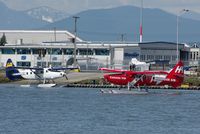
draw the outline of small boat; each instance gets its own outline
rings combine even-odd
[[[149,93],[146,91],[139,91],[131,90],[133,91],[129,90],[119,90],[105,89],[100,89],[101,94],[102,93],[109,94],[126,94],[139,95],[146,95]]]
[[[30,84],[26,85],[20,85],[20,87],[24,87],[25,88],[30,87]]]
[[[112,90],[108,89],[100,89],[100,92],[103,93],[112,93]]]
[[[54,87],[57,85],[55,84],[38,84],[37,88],[38,87],[45,88]]]

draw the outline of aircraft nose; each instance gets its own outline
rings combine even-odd
[[[66,74],[67,73],[62,73],[63,78]]]
[[[63,76],[66,74],[62,72],[61,73],[60,71],[60,75]]]

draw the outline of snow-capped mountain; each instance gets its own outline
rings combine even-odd
[[[9,8],[2,2],[0,2],[0,19],[1,17],[0,25],[0,29],[10,30],[13,29],[11,30],[17,29],[17,30],[21,29],[25,30],[23,29],[37,29],[38,27],[42,27],[50,23],[36,19],[33,18],[21,11],[17,11]]]
[[[51,23],[61,20],[69,16],[70,15],[66,13],[52,8],[44,6],[40,7],[34,8],[24,11],[25,13],[33,18],[45,21]]]

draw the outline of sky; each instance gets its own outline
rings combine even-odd
[[[70,14],[74,14],[85,10],[92,9],[109,8],[121,6],[125,5],[129,5],[140,6],[142,0],[0,0],[1,1],[5,3],[9,8],[17,10],[24,10],[36,7],[43,6],[48,6],[53,8],[56,9],[64,11]],[[200,13],[200,0],[143,0],[144,6],[144,7],[149,8],[157,8],[162,9],[168,12],[170,12],[176,14],[183,9],[187,9]]]

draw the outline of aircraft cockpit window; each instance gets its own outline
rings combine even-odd
[[[43,70],[40,70],[37,72],[42,74],[43,72]]]

